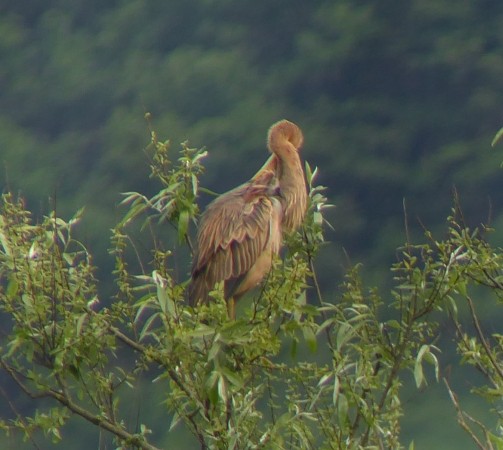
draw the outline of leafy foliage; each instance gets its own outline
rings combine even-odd
[[[440,379],[441,349],[436,342],[437,326],[432,314],[446,313],[455,326],[460,362],[477,368],[486,378],[486,383],[473,390],[492,406],[497,417],[502,416],[499,401],[503,387],[502,340],[500,334],[485,332],[475,310],[481,287],[500,305],[503,291],[502,252],[491,247],[481,234],[488,229],[468,229],[456,208],[449,219],[448,237],[438,241],[428,232],[426,244],[405,244],[398,262],[392,268],[396,283],[389,299],[383,299],[375,289],[365,289],[356,267],[348,272],[335,303],[323,301],[311,262],[324,242],[323,231],[326,202],[322,187],[314,185],[317,172],[306,165],[310,194],[309,212],[301,231],[287,237],[285,258],[277,260],[262,290],[242,307],[236,321],[229,320],[221,289],[215,288],[212,303],[190,307],[184,300],[184,284],[175,279],[170,263],[172,252],[152,245],[150,274],[134,272],[128,260],[129,245],[128,226],[143,217],[173,224],[184,241],[191,221],[197,219],[196,199],[205,151],[182,146],[177,163],[171,164],[169,145],[151,134],[151,173],[163,186],[152,198],[129,192],[124,202],[130,208],[113,231],[111,252],[115,258],[116,298],[110,306],[100,305],[91,254],[73,236],[73,227],[80,219],[82,210],[67,222],[52,213],[35,224],[22,201],[11,194],[3,194],[0,215],[0,309],[5,317],[0,360],[1,368],[31,400],[50,399],[50,406],[39,406],[31,416],[17,411],[15,419],[0,422],[7,434],[20,430],[30,439],[38,428],[54,441],[61,440],[61,430],[72,413],[114,435],[119,448],[159,449],[148,423],[129,427],[124,419],[127,408],[120,400],[140,377],[149,377],[162,386],[164,401],[158,412],[172,419],[166,442],[177,425],[183,423],[201,449],[288,448],[293,449],[326,448],[402,448],[400,434],[404,377],[413,377],[419,388],[427,384],[425,365],[433,366],[435,379]],[[502,437],[463,411],[448,379],[444,378],[460,423],[480,448],[499,448]],[[474,327],[465,326],[458,312],[461,303],[467,302]]]

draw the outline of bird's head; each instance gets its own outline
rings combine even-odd
[[[269,130],[268,135],[268,147],[270,151],[275,153],[277,148],[283,146],[287,143],[291,144],[298,152],[303,143],[303,134],[299,127],[294,123],[284,119],[272,125]]]

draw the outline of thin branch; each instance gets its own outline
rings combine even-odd
[[[394,381],[399,373],[405,352],[409,339],[413,322],[409,320],[409,321],[403,335],[403,337],[398,348],[397,352],[393,354],[394,358],[395,358],[380,399],[377,405],[377,412],[380,413],[383,409]],[[366,445],[370,436],[371,426],[370,423],[365,433],[361,440],[362,445]]]
[[[491,281],[492,285],[488,283],[484,284],[490,287],[496,288],[499,290],[503,291],[503,284],[497,280],[494,276],[490,274],[488,269],[481,267],[482,271],[487,278]],[[481,282],[483,281],[477,279],[476,281]]]
[[[459,322],[454,316],[452,313],[448,313],[456,329],[457,336],[459,337],[460,341],[460,345],[462,344],[464,346],[464,350],[469,350],[469,346],[464,336],[463,330]],[[475,368],[479,370],[482,374],[490,379],[491,379],[491,377],[487,369],[482,365],[476,362],[475,367]]]
[[[130,433],[114,423],[99,416],[95,415],[76,404],[61,393],[51,390],[47,392],[51,397],[55,399],[65,406],[71,411],[97,426],[104,429],[138,447],[145,450],[161,450],[156,447],[146,442],[139,436]]]
[[[468,424],[466,420],[467,419],[476,424],[482,428],[485,433],[486,431],[485,427],[479,422],[474,419],[462,410],[456,395],[452,390],[446,378],[443,378],[444,382],[447,388],[449,395],[457,413],[457,420],[461,427],[468,433],[479,449],[483,450],[487,450],[487,448],[479,439],[475,434]],[[493,450],[493,446],[488,439],[487,444],[489,445],[489,449]]]
[[[70,411],[97,426],[108,431],[118,437],[144,450],[160,450],[160,449],[148,443],[140,436],[130,433],[101,415],[96,415],[73,402],[64,391],[62,392],[51,389],[38,392],[31,391],[20,378],[20,374],[11,366],[2,359],[0,359],[0,364],[4,370],[8,373],[21,390],[28,396],[33,399],[42,398],[52,398],[64,406]]]
[[[322,307],[324,303],[321,290],[316,273],[314,265],[314,259],[309,248],[309,239],[306,232],[305,227],[302,228],[303,234],[303,238],[306,245],[306,252],[311,272],[311,278],[312,278],[320,305]],[[334,348],[332,339],[330,331],[330,327],[325,328],[325,332],[330,349],[333,350]],[[324,322],[326,321],[326,316],[324,312],[325,311],[321,311],[321,315]]]
[[[0,394],[4,397],[8,404],[11,410],[15,415],[17,419],[24,426],[26,431],[28,430],[28,425],[24,419],[24,417],[18,411],[16,407],[12,402],[3,388],[0,385]],[[29,439],[32,444],[37,450],[41,450],[41,448],[36,442],[31,432],[27,433]]]
[[[110,326],[110,330],[118,339],[131,348],[154,361],[166,369],[170,377],[180,390],[184,392],[187,397],[196,400],[191,392],[190,393],[174,369],[167,366],[166,361],[149,352],[146,347],[138,343],[127,336],[118,329],[116,327]],[[201,449],[203,450],[207,449],[203,433],[202,433],[193,416],[187,416],[188,419],[193,429],[195,435],[201,445]],[[200,408],[204,411],[204,406],[198,402]]]
[[[477,317],[472,299],[468,295],[466,298],[469,306],[472,319],[474,325],[478,336],[481,343],[486,353],[486,354],[498,375],[503,381],[503,371],[495,360],[491,351],[488,343],[481,328]]]
[[[406,202],[405,197],[402,200],[403,211],[404,219],[404,224],[407,247],[407,251],[410,252],[411,250],[411,242],[408,217]]]

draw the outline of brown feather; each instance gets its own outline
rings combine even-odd
[[[297,229],[303,221],[307,207],[307,190],[303,168],[299,153],[299,151],[303,143],[303,136],[302,132],[298,126],[291,122],[286,120],[281,120],[270,127],[268,134],[268,147],[272,154],[263,166],[254,176],[252,180],[259,179],[267,172],[273,172],[279,180],[280,190],[284,199],[283,226],[286,231],[291,231]]]
[[[218,281],[225,281],[226,299],[236,293],[241,294],[253,287],[242,285],[236,281],[246,281],[247,275],[264,252],[270,253],[269,259],[272,258],[271,248],[275,248],[278,254],[281,241],[280,223],[281,219],[281,205],[278,199],[272,197],[277,188],[274,184],[272,172],[266,172],[258,179],[249,182],[220,196],[209,205],[202,216],[197,238],[198,245],[192,269],[192,281],[189,293],[191,303],[208,300],[208,293]],[[253,285],[255,279],[261,280],[264,274],[258,273],[248,279]],[[272,237],[271,230],[274,226],[275,221],[278,232]],[[264,270],[268,263],[262,263],[259,269]],[[268,182],[273,184],[262,184]]]
[[[303,135],[299,127],[290,121],[282,120],[271,126],[268,135],[268,148],[274,154],[275,162],[271,160],[262,167],[267,170],[271,170],[274,166],[276,175],[279,180],[280,190],[285,201],[285,205],[283,213],[283,226],[285,230],[290,231],[294,230],[300,226],[304,218],[307,206],[307,191],[302,163],[299,154],[299,150],[303,143]]]

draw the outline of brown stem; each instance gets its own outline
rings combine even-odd
[[[467,423],[466,419],[482,427],[483,431],[487,431],[485,427],[462,410],[456,395],[452,390],[446,378],[444,378],[444,382],[447,388],[449,395],[457,413],[457,420],[460,426],[468,433],[479,449],[483,450],[487,450],[487,448],[478,438]],[[493,450],[493,446],[489,440],[486,441],[489,446],[489,450]]]
[[[2,359],[0,364],[24,393],[33,399],[50,397],[54,399],[64,406],[70,411],[91,423],[138,447],[143,450],[160,450],[160,449],[146,442],[140,437],[125,430],[116,424],[99,415],[96,415],[89,411],[81,407],[72,401],[65,389],[61,392],[53,389],[49,389],[35,393],[30,390],[21,379],[17,371]]]
[[[473,323],[477,332],[479,339],[494,369],[501,379],[503,380],[503,371],[495,360],[492,354],[488,343],[481,328],[480,324],[477,317],[472,299],[467,295],[467,300],[472,318]]]
[[[117,338],[132,349],[148,357],[166,369],[170,377],[180,390],[182,390],[187,397],[197,401],[192,394],[188,391],[180,378],[174,369],[167,367],[166,362],[161,358],[159,358],[147,351],[146,347],[131,339],[115,327],[111,326],[110,329]],[[201,446],[201,449],[204,450],[208,448],[204,438],[204,436],[195,420],[194,415],[186,415],[192,427],[193,431]],[[199,403],[199,408],[203,411],[205,410],[205,406]]]
[[[18,411],[16,407],[12,402],[3,388],[0,385],[0,394],[4,397],[8,404],[11,410],[15,414],[16,418],[25,428],[28,438],[31,442],[35,449],[42,450],[36,442],[33,436],[31,431],[28,431],[28,425],[22,414]]]
[[[311,272],[311,277],[313,281],[317,295],[321,307],[324,302],[321,290],[317,277],[314,265],[314,259],[309,248],[309,239],[306,232],[303,227],[303,237],[306,244],[306,251],[309,264]],[[333,350],[334,348],[332,338],[330,332],[330,327],[325,328],[325,332],[330,349]],[[321,310],[321,316],[324,322],[326,321],[326,317],[325,313]]]

